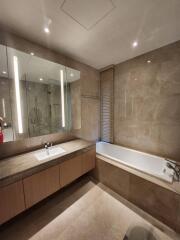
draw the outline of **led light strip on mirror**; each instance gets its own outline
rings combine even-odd
[[[65,113],[64,98],[64,74],[63,70],[60,70],[60,74],[61,88],[61,104],[62,118],[62,127],[65,127]]]
[[[15,84],[16,100],[17,113],[18,123],[18,128],[19,134],[22,134],[23,133],[22,118],[21,104],[20,95],[20,90],[19,75],[18,64],[18,60],[17,56],[15,56],[13,57],[14,69]]]

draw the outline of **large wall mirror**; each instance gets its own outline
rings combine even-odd
[[[6,46],[0,45],[0,143],[17,140],[30,137],[46,135],[48,134],[68,131],[81,128],[81,98],[80,75],[79,71],[67,67],[38,57],[32,54],[28,54]]]

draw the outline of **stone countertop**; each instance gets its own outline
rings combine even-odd
[[[7,185],[22,179],[35,173],[45,169],[52,166],[56,165],[62,162],[67,159],[77,155],[84,151],[86,151],[90,148],[94,146],[95,148],[95,142],[90,142],[85,140],[77,139],[75,140],[74,140],[63,143],[56,145],[64,149],[65,151],[64,153],[59,156],[50,157],[44,160],[40,161],[36,159],[35,155],[39,150],[35,151],[8,158],[1,160],[0,161],[0,187]]]

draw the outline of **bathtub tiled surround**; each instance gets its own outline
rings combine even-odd
[[[180,40],[178,42],[171,44],[122,63],[115,66],[114,93],[114,143],[120,145],[146,152],[180,161],[180,149],[179,145],[180,141],[180,61]]]
[[[122,196],[153,216],[167,225],[176,231],[180,232],[179,216],[180,206],[180,195],[176,193],[144,179],[109,163],[97,157],[96,160],[96,167],[93,172],[93,176],[98,180],[109,187]]]

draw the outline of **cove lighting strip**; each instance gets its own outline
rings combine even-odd
[[[22,118],[21,104],[20,95],[20,83],[18,66],[18,60],[17,56],[15,56],[13,57],[14,69],[15,84],[16,100],[17,113],[18,123],[18,128],[19,134],[22,134],[23,133]]]
[[[62,127],[65,127],[65,111],[64,96],[64,74],[63,70],[60,70],[60,74],[61,88],[61,104],[62,118]]]
[[[6,111],[5,104],[5,100],[6,99],[2,98],[2,104],[3,114],[3,118],[6,118]]]

